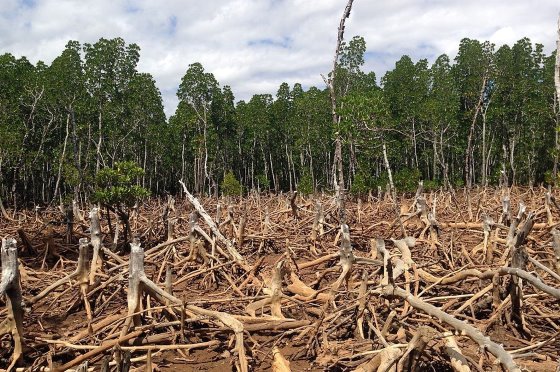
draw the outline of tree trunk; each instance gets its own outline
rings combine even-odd
[[[342,155],[342,143],[339,126],[340,122],[340,118],[337,112],[337,99],[334,84],[339,55],[344,38],[345,20],[349,17],[353,2],[353,0],[348,0],[348,1],[339,24],[337,42],[333,62],[333,67],[328,79],[327,83],[329,90],[331,102],[333,127],[336,129],[335,150],[335,162],[338,173],[338,192],[341,194],[337,196],[342,202],[344,199],[344,181]]]
[[[51,203],[53,202],[56,197],[58,193],[61,176],[63,163],[64,161],[66,150],[67,142],[69,135],[69,128],[70,114],[67,114],[66,129],[66,134],[63,145],[63,150],[60,158],[59,165],[59,166],[55,188],[53,196]],[[60,201],[62,204],[62,197]]]
[[[555,64],[554,77],[556,93],[555,107],[556,119],[555,142],[555,147],[556,151],[554,161],[554,176],[556,181],[557,176],[558,156],[559,146],[558,129],[558,125],[560,113],[560,14],[558,20],[558,27],[557,34],[558,32],[557,45],[556,57]]]

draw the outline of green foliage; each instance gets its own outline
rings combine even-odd
[[[421,178],[421,175],[418,169],[404,168],[393,172],[393,182],[397,192],[415,192],[418,186],[418,182]],[[372,189],[376,189],[379,185],[384,191],[389,181],[388,174],[387,172],[383,172],[380,177],[375,179],[372,184]],[[426,185],[426,182],[423,184]]]
[[[357,195],[364,195],[369,192],[372,188],[372,178],[363,172],[358,172],[354,178],[350,189],[350,193]]]
[[[394,173],[394,181],[395,187],[398,191],[407,192],[412,192],[416,191],[419,181],[421,177],[420,171],[417,169],[404,168]]]
[[[243,188],[241,184],[237,179],[232,171],[228,171],[225,175],[220,186],[221,186],[222,194],[226,196],[238,196],[242,194]]]
[[[224,173],[229,169],[243,181],[226,183],[226,192],[238,195],[248,186],[286,190],[293,186],[295,176],[301,193],[312,192],[311,173],[316,187],[333,188],[333,138],[341,138],[343,170],[358,169],[349,192],[362,193],[387,184],[380,144],[387,144],[389,161],[395,172],[395,184],[399,191],[414,191],[419,178],[426,179],[425,189],[443,184],[444,173],[456,188],[464,184],[466,155],[471,153],[472,180],[482,181],[484,158],[486,180],[492,185],[498,183],[504,162],[508,180],[518,184],[553,182],[548,172],[560,153],[553,150],[558,111],[554,86],[555,54],[546,55],[543,46],[524,38],[509,46],[496,47],[488,42],[463,38],[455,59],[441,54],[430,67],[427,61],[404,56],[382,77],[380,87],[373,72],[364,71],[366,44],[362,37],[356,36],[343,42],[333,81],[339,121],[333,122],[329,92],[326,86],[303,88],[301,84],[281,83],[274,94],[256,94],[246,101],[236,102],[232,88],[220,85],[216,78],[198,62],[188,66],[177,91],[179,102],[175,112],[168,120],[164,112],[161,94],[152,75],[138,71],[141,48],[120,38],[102,39],[90,44],[71,40],[49,66],[41,61],[35,64],[6,52],[0,58],[0,196],[19,205],[53,201],[72,192],[83,193],[91,183],[97,185],[94,197],[109,203],[122,203],[122,209],[144,191],[134,189],[137,180],[124,187],[104,169],[96,179],[94,175],[104,161],[134,160],[143,167],[142,185],[159,194],[179,192],[177,179],[183,179],[189,189],[201,194],[220,185]],[[483,90],[482,107],[477,108]]]
[[[258,185],[260,186],[261,190],[268,190],[270,186],[270,182],[268,178],[265,174],[258,174],[255,178]]]
[[[304,173],[301,177],[297,186],[297,189],[300,194],[305,195],[310,195],[314,193],[314,189],[313,180],[309,172],[304,172]]]
[[[97,174],[95,180],[96,188],[92,197],[92,200],[122,211],[126,208],[132,208],[137,200],[149,196],[150,192],[144,188],[136,184],[138,178],[144,175],[144,170],[135,163],[128,161],[118,162],[111,168],[105,168],[100,170]]]
[[[423,182],[425,192],[426,191],[435,191],[441,188],[442,184],[439,181],[435,180],[424,180],[424,184]]]

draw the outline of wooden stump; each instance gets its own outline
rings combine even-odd
[[[0,283],[0,296],[6,293],[6,302],[8,313],[6,320],[0,324],[0,335],[7,333],[11,333],[14,343],[14,349],[12,357],[12,361],[7,370],[12,370],[19,361],[22,356],[24,342],[23,337],[23,318],[22,297],[20,283],[17,254],[16,240],[12,238],[7,238],[2,240],[1,254],[2,262],[2,279]]]

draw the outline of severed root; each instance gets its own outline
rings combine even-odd
[[[275,346],[272,350],[273,355],[272,370],[274,372],[291,372],[290,365],[289,361],[284,358],[280,352],[280,350]]]
[[[263,291],[271,296],[252,303],[246,306],[247,313],[254,317],[256,316],[256,311],[266,306],[270,306],[272,316],[278,318],[284,318],[281,309],[282,287],[283,267],[284,261],[280,260],[274,267],[272,279],[269,287]]]
[[[471,370],[465,357],[458,346],[453,333],[448,331],[444,333],[445,341],[445,350],[450,358],[451,362],[451,366],[455,372],[470,372]]]
[[[242,323],[230,314],[217,311],[209,310],[193,305],[184,306],[183,301],[160,288],[145,275],[144,268],[144,252],[140,245],[139,241],[136,237],[131,244],[131,250],[129,268],[128,314],[127,319],[121,333],[121,339],[125,338],[132,322],[137,326],[141,325],[141,320],[138,312],[140,308],[142,295],[145,292],[165,307],[169,302],[195,314],[210,317],[215,319],[224,326],[230,329],[234,332],[236,340],[236,345],[234,349],[238,356],[239,362],[239,370],[242,372],[248,372],[248,364],[243,341],[243,336],[244,328]]]
[[[41,292],[26,302],[30,305],[34,304],[47,296],[51,292],[60,286],[73,279],[77,279],[78,283],[81,287],[81,291],[85,300],[85,293],[87,292],[88,278],[88,257],[87,250],[89,246],[87,238],[81,238],[79,242],[79,254],[77,266],[74,272],[60,279],[46,288]],[[89,304],[85,306],[88,311],[88,316],[91,320],[91,313],[89,309]]]
[[[397,365],[397,371],[412,371],[416,370],[416,364],[418,359],[425,349],[429,341],[430,341],[437,336],[437,332],[431,328],[426,326],[423,326],[418,329],[414,335],[402,357],[399,361]]]
[[[449,325],[462,334],[468,336],[482,348],[487,350],[496,357],[505,370],[512,372],[521,372],[521,370],[514,361],[510,353],[505,350],[502,345],[492,342],[489,337],[485,336],[476,328],[471,325],[460,320],[448,314],[436,307],[414,296],[410,293],[400,288],[388,285],[381,290],[382,294],[386,296],[398,297],[406,301],[414,308],[423,311],[429,315]]]
[[[24,343],[23,336],[23,316],[22,299],[19,274],[17,255],[16,240],[12,238],[2,239],[1,255],[2,263],[2,279],[0,283],[0,296],[6,293],[6,303],[8,312],[6,321],[0,324],[0,334],[11,332],[14,343],[14,348],[11,363],[6,370],[10,371],[17,364],[22,356]]]
[[[401,349],[395,345],[391,345],[381,350],[374,358],[367,362],[360,365],[356,368],[355,372],[365,372],[388,371],[397,371],[396,364],[401,357],[403,353]]]

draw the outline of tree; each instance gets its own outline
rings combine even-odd
[[[180,108],[191,110],[191,113],[186,115],[186,126],[193,126],[196,144],[194,149],[195,153],[194,188],[196,192],[202,192],[211,180],[211,175],[208,168],[209,158],[209,143],[210,137],[214,135],[211,120],[211,107],[216,97],[220,92],[218,83],[212,74],[205,72],[203,66],[199,63],[194,63],[190,65],[182,79],[177,94],[178,98],[183,105]]]
[[[102,165],[109,164],[104,156],[108,156],[114,161],[121,142],[128,132],[128,119],[125,115],[125,105],[130,83],[136,73],[136,68],[140,55],[140,47],[134,43],[127,45],[122,38],[108,39],[101,38],[98,42],[92,44],[84,43],[86,85],[88,92],[91,96],[93,105],[92,110],[97,117],[97,139],[95,143],[96,150],[95,163],[95,170],[99,171]],[[89,127],[87,133],[91,133],[96,129]],[[105,145],[104,138],[109,142]],[[88,138],[88,143],[94,139]]]
[[[150,192],[146,189],[138,185],[140,179],[144,174],[144,170],[135,163],[130,161],[116,162],[112,168],[102,168],[96,175],[95,183],[96,187],[92,196],[92,201],[101,203],[107,209],[117,214],[123,223],[124,231],[124,240],[126,244],[131,234],[129,219],[131,210],[140,199],[149,196]]]

